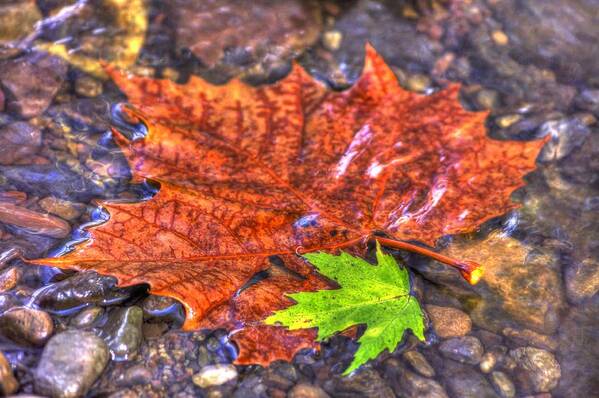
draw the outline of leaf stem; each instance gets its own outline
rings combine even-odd
[[[406,242],[377,236],[375,238],[381,245],[392,248],[409,251],[429,257],[435,260],[458,269],[463,277],[472,285],[478,283],[483,273],[483,267],[479,264],[473,261],[465,260],[457,260],[433,251],[429,249]]]

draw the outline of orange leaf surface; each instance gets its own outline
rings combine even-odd
[[[147,125],[148,135],[132,142],[116,131],[114,137],[129,161],[135,180],[152,179],[161,185],[154,198],[140,203],[101,203],[110,214],[108,222],[90,229],[91,239],[63,257],[39,260],[35,263],[79,270],[92,270],[117,277],[121,286],[148,282],[151,293],[172,297],[183,303],[186,310],[185,330],[207,327],[229,327],[241,351],[236,362],[266,364],[276,359],[290,359],[298,349],[313,346],[314,330],[290,331],[260,324],[267,315],[290,304],[284,293],[330,287],[329,282],[322,280],[296,252],[354,247],[358,252],[364,249],[360,243],[376,234],[384,234],[383,245],[412,239],[432,246],[440,236],[472,231],[483,222],[516,207],[509,195],[523,184],[522,177],[535,168],[535,160],[544,142],[497,141],[487,138],[484,125],[486,113],[465,111],[458,102],[458,84],[427,97],[402,90],[390,69],[372,47],[367,47],[364,71],[352,89],[333,93],[295,64],[288,76],[275,84],[255,88],[235,79],[219,87],[193,76],[185,85],[129,75],[110,69],[111,76],[133,105],[126,113]],[[242,290],[251,278],[269,267],[278,271]]]

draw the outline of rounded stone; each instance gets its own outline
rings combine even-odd
[[[203,367],[192,379],[193,383],[200,387],[205,388],[224,384],[237,378],[237,371],[235,366],[227,364],[220,364]]]
[[[532,385],[533,391],[538,393],[545,392],[549,392],[558,385],[559,380],[561,376],[561,371],[560,366],[553,354],[545,350],[528,346],[530,347],[521,347],[514,350],[510,351],[509,355],[516,363],[517,368],[523,371],[520,375],[524,380]]]
[[[75,330],[69,330],[56,335],[48,343],[45,347],[38,365],[34,373],[34,382],[36,392],[45,396],[65,398],[72,398],[84,396],[95,381],[101,374],[109,360],[109,353],[108,348],[104,341],[91,332]]]
[[[470,332],[472,328],[472,322],[469,316],[464,312],[458,309],[451,307],[445,307],[433,305],[427,305],[426,310],[432,323],[433,329],[438,336],[442,338],[460,337],[464,336]]]
[[[491,373],[490,379],[493,385],[496,390],[501,396],[503,398],[514,398],[516,394],[516,389],[513,383],[505,373],[499,371],[495,371]]]
[[[470,336],[463,337],[452,338],[443,342],[439,347],[440,352],[447,358],[460,362],[475,365],[479,363],[484,352],[482,344],[476,337]]]
[[[54,327],[52,318],[46,312],[25,307],[14,307],[0,315],[0,333],[17,343],[22,344],[38,346],[43,345],[49,339],[53,332]]]
[[[435,377],[435,371],[423,355],[419,351],[411,350],[404,353],[403,356],[404,360],[409,363],[411,367],[421,375],[427,377]]]
[[[329,396],[323,389],[317,386],[311,384],[305,383],[299,383],[290,390],[288,394],[288,398],[328,398]]]
[[[0,352],[0,393],[4,396],[14,394],[19,387],[19,384],[14,375],[11,367],[9,363],[2,352]]]

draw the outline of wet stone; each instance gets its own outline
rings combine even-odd
[[[83,204],[73,202],[50,196],[48,196],[40,200],[38,203],[40,207],[49,213],[56,215],[63,219],[71,221],[75,220],[80,217],[83,212],[85,208]]]
[[[35,0],[15,0],[0,3],[0,45],[23,38],[33,31],[35,25],[42,17],[41,13],[36,4]]]
[[[0,202],[0,221],[18,227],[28,233],[36,235],[42,235],[54,238],[65,238],[70,234],[71,228],[69,223],[57,217],[31,210],[25,207]]]
[[[94,272],[81,272],[65,280],[49,285],[41,290],[36,297],[36,303],[42,308],[52,313],[65,314],[74,312],[86,305],[92,304],[101,305],[112,305],[120,303],[124,301],[130,297],[130,290],[116,288],[116,280],[111,277],[102,276]]]
[[[237,377],[237,371],[235,366],[227,364],[220,364],[218,365],[211,365],[202,368],[199,373],[195,374],[192,379],[193,383],[198,386],[204,388],[221,385],[236,379]]]
[[[481,357],[481,361],[479,362],[479,366],[480,370],[484,373],[489,373],[493,370],[496,365],[498,361],[498,357],[496,353],[494,352],[487,352]]]
[[[67,398],[84,396],[95,381],[102,372],[109,360],[109,353],[108,348],[102,339],[90,332],[72,330],[61,333],[53,337],[45,347],[34,376],[35,389],[37,393],[53,397]]]
[[[41,346],[49,339],[53,332],[54,326],[52,318],[46,312],[25,307],[14,307],[0,315],[0,333],[10,339],[19,344]]]
[[[150,295],[143,300],[141,307],[146,317],[163,318],[170,318],[180,320],[184,317],[184,311],[181,304],[176,300],[172,298],[164,296]]]
[[[102,330],[101,335],[105,340],[108,345],[114,360],[128,360],[134,357],[138,352],[142,339],[143,310],[136,306],[124,308],[118,308],[110,314]]]
[[[85,75],[80,75],[75,81],[75,92],[79,95],[85,97],[96,97],[102,94],[103,90],[102,82],[89,76]]]
[[[389,380],[396,396],[408,398],[447,398],[447,394],[441,385],[436,381],[419,375],[402,366],[400,362],[395,359],[390,359],[385,362],[385,379]]]
[[[152,373],[149,369],[142,365],[134,365],[127,369],[124,375],[123,384],[127,386],[141,385],[146,384],[151,382],[152,378]]]
[[[556,387],[561,376],[561,371],[560,366],[553,354],[545,350],[532,347],[523,347],[510,351],[509,355],[516,362],[517,366],[521,371],[516,374],[518,380],[525,390],[532,392],[549,392]]]
[[[378,372],[372,369],[363,369],[360,371],[345,377],[341,377],[329,385],[325,385],[325,389],[332,395],[339,397],[343,397],[364,396],[382,398],[393,398],[394,394],[392,390]]]
[[[579,303],[594,296],[599,290],[599,261],[591,258],[588,258],[570,265],[566,270],[565,275],[565,283],[567,295],[570,300],[575,303]]]
[[[6,61],[0,65],[0,83],[6,96],[6,106],[8,110],[24,118],[31,118],[39,115],[45,111],[63,83],[67,72],[67,63],[60,58],[41,53],[33,53],[22,58]]]
[[[0,165],[9,165],[28,158],[37,153],[42,143],[42,135],[40,129],[26,122],[16,122],[0,127]]]
[[[499,371],[495,371],[491,373],[490,379],[492,383],[496,390],[502,398],[511,398],[515,397],[516,391],[515,387],[513,383],[505,373]]]
[[[405,361],[417,372],[421,375],[427,377],[435,377],[435,372],[433,368],[426,359],[421,353],[415,350],[411,350],[405,352],[402,356]]]
[[[580,93],[575,99],[575,104],[581,109],[589,111],[599,115],[599,90],[595,89],[583,89]]]
[[[19,387],[19,384],[14,375],[11,367],[8,361],[2,352],[0,352],[0,393],[4,396],[10,395],[16,392]]]
[[[518,345],[524,345],[529,344],[536,347],[553,351],[556,349],[558,344],[556,339],[551,336],[546,335],[538,333],[534,331],[526,329],[521,329],[505,328],[502,332],[506,337],[513,341]]]
[[[551,136],[551,140],[544,146],[542,151],[539,156],[539,160],[546,162],[561,160],[570,154],[575,149],[581,146],[585,141],[590,132],[589,129],[579,118],[574,117],[548,121],[539,126],[538,137]]]
[[[288,398],[329,398],[329,395],[321,388],[317,386],[311,384],[305,383],[299,383],[290,390],[288,394]]]
[[[472,364],[474,365],[479,363],[484,352],[483,346],[477,338],[472,336],[467,336],[463,337],[458,337],[447,340],[440,344],[439,350],[445,357],[464,363]]]
[[[16,287],[20,279],[21,279],[22,273],[21,269],[15,266],[14,266],[5,270],[0,273],[0,293],[3,293],[12,289]]]
[[[426,310],[432,323],[432,326],[436,334],[441,338],[459,337],[464,336],[470,332],[472,327],[472,322],[469,316],[462,311],[451,307],[444,307],[432,305],[427,305]]]
[[[499,396],[485,378],[482,374],[473,369],[469,366],[453,362],[446,362],[442,373],[442,377],[449,392],[451,397],[470,398],[499,398]]]
[[[72,318],[70,323],[72,327],[80,328],[84,328],[92,326],[101,316],[104,312],[103,308],[94,306],[83,309],[79,314],[78,314]]]

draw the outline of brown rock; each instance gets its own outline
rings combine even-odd
[[[36,0],[19,0],[15,1],[4,1],[0,3],[0,45],[11,41],[21,39],[34,30],[35,23],[41,19],[42,15],[36,4]]]
[[[529,344],[535,347],[541,348],[553,351],[557,349],[558,345],[557,339],[551,336],[546,335],[538,333],[534,331],[526,329],[521,329],[506,328],[502,331],[503,335],[520,345],[524,345]]]
[[[22,275],[22,271],[16,267],[11,267],[3,271],[0,275],[0,293],[3,293],[14,288],[16,286]]]
[[[13,59],[0,63],[0,84],[6,96],[6,105],[8,110],[24,118],[31,118],[39,115],[45,111],[58,91],[65,79],[67,71],[67,63],[60,58],[40,53],[33,53],[24,57]]]
[[[468,334],[471,330],[472,326],[472,322],[469,316],[461,310],[450,307],[444,307],[432,305],[427,305],[426,310],[432,323],[432,327],[437,335],[442,338],[459,337]]]
[[[0,222],[18,226],[31,233],[48,236],[56,238],[63,238],[69,235],[71,229],[69,224],[65,221],[56,217],[31,210],[21,206],[17,206],[9,203],[4,203],[0,202]]]
[[[288,398],[328,398],[329,396],[323,389],[317,386],[311,384],[305,383],[299,383],[290,390],[288,394]]]
[[[52,318],[45,312],[25,307],[14,307],[0,315],[0,333],[6,337],[20,344],[39,346],[43,345],[51,336],[54,328]]]
[[[25,122],[17,122],[6,125],[0,128],[0,165],[10,165],[18,161],[31,156],[37,153],[42,143],[42,137],[40,129]]]
[[[241,3],[229,0],[215,0],[196,2],[176,0],[171,8],[176,28],[177,45],[189,49],[205,64],[211,68],[225,57],[225,50],[232,53],[234,58],[239,58],[242,64],[264,61],[275,58],[279,60],[312,44],[318,39],[321,27],[320,9],[313,4],[294,0],[281,2],[265,0],[258,0],[248,3]]]
[[[0,386],[2,395],[10,395],[16,392],[19,386],[18,382],[14,376],[12,369],[9,363],[2,352],[0,352]]]
[[[71,221],[76,219],[80,217],[84,209],[84,205],[79,203],[75,203],[50,196],[45,198],[44,198],[38,202],[41,208],[50,213],[58,216],[63,219]]]

